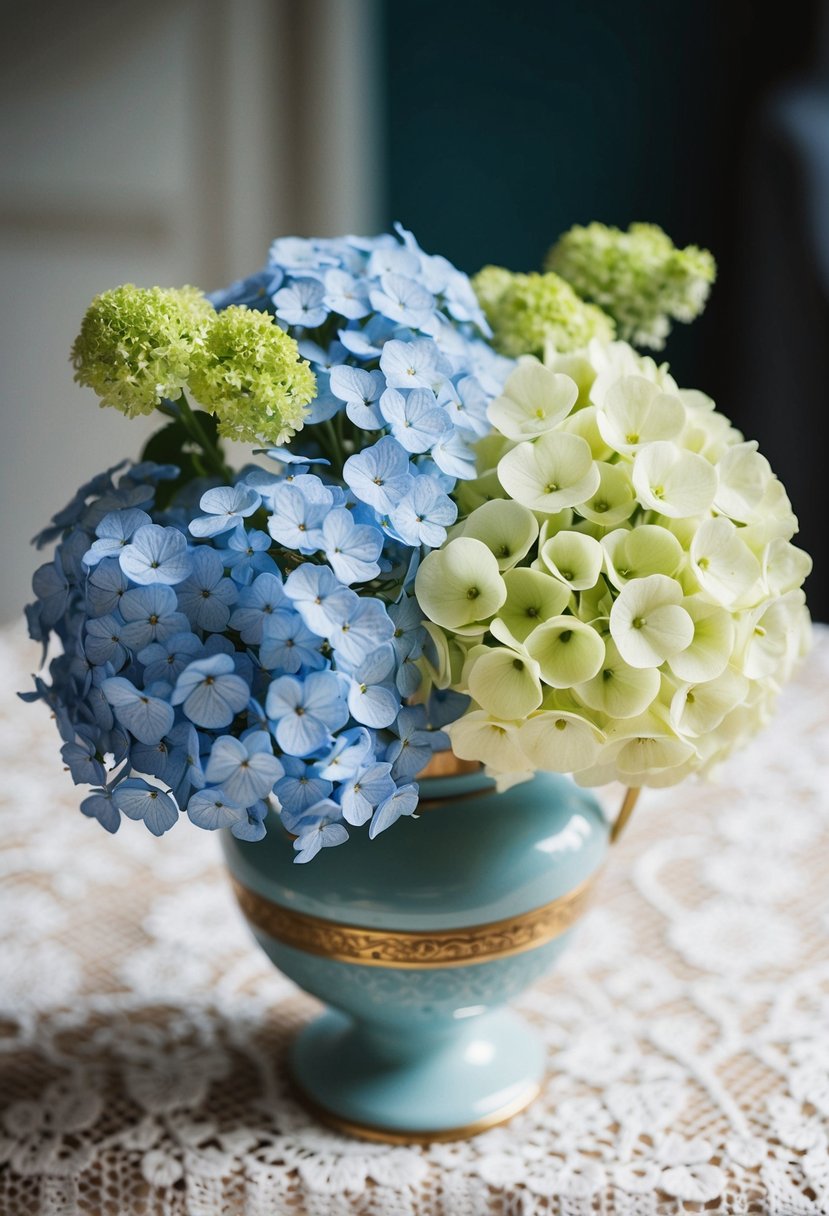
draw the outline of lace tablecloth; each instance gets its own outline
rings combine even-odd
[[[814,651],[782,701],[776,722],[722,773],[719,784],[647,792],[605,871],[600,905],[588,915],[558,972],[526,994],[519,1007],[541,1030],[549,1047],[550,1073],[542,1099],[509,1125],[463,1143],[395,1149],[344,1138],[317,1125],[287,1094],[281,1061],[286,1040],[318,1007],[270,967],[247,933],[220,865],[217,840],[184,822],[160,842],[129,821],[113,839],[77,812],[78,795],[60,765],[56,733],[43,707],[20,704],[10,690],[24,686],[36,655],[18,632],[0,634],[0,721],[0,1216],[270,1216],[300,1212],[318,1216],[550,1216],[634,1216],[695,1211],[795,1216],[829,1211],[829,631],[818,629]]]

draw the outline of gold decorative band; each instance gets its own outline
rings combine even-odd
[[[343,1134],[356,1138],[399,1146],[457,1141],[473,1137],[511,1120],[537,1098],[541,1090],[540,1084],[531,1083],[511,1101],[495,1111],[471,1124],[454,1128],[431,1131],[421,1130],[390,1130],[341,1118],[313,1100],[294,1082],[292,1089],[299,1102],[322,1122]]]
[[[410,969],[436,969],[485,962],[531,950],[552,940],[571,927],[583,912],[592,892],[594,875],[566,894],[537,909],[506,919],[445,931],[430,930],[414,931],[387,930],[339,923],[278,905],[232,879],[234,890],[243,913],[250,924],[282,944],[332,960],[364,966]]]

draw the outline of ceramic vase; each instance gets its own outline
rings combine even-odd
[[[301,1031],[291,1047],[288,1066],[299,1095],[327,1122],[353,1135],[399,1143],[461,1138],[503,1122],[529,1104],[539,1091],[545,1063],[539,1037],[505,1004],[552,967],[589,901],[608,845],[608,825],[596,799],[564,777],[543,773],[500,794],[484,773],[449,756],[448,775],[423,778],[418,816],[400,821],[372,842],[365,831],[353,831],[347,844],[322,851],[310,864],[296,865],[291,841],[274,812],[265,840],[247,844],[225,834],[224,848],[236,896],[258,942],[278,968],[329,1008]]]

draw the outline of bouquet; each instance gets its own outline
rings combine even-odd
[[[523,275],[488,266],[472,282],[442,257],[426,254],[404,229],[372,239],[277,239],[262,271],[208,298],[194,289],[117,287],[93,300],[72,351],[77,380],[129,416],[159,411],[167,420],[135,463],[125,462],[85,484],[36,541],[57,544],[53,558],[37,571],[27,616],[31,637],[60,647],[26,699],[44,699],[54,712],[72,780],[92,787],[80,808],[113,833],[125,814],[160,836],[184,814],[196,825],[255,841],[264,835],[270,801],[304,863],[365,825],[371,838],[418,809],[418,776],[437,749],[482,762],[503,786],[547,768],[588,783],[667,784],[711,767],[767,719],[776,692],[807,643],[808,621],[801,588],[810,560],[791,543],[797,520],[767,462],[698,391],[680,390],[667,369],[629,344],[661,348],[673,320],[690,321],[702,308],[715,271],[709,253],[679,249],[656,227],[635,224],[628,233],[593,225],[570,230],[552,250],[545,273]],[[229,467],[226,440],[254,445],[259,462]]]

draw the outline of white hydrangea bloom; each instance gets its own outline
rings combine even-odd
[[[700,391],[679,389],[666,364],[641,356],[626,343],[593,341],[583,350],[520,363],[489,412],[496,431],[478,444],[479,479],[462,486],[461,517],[443,549],[425,558],[415,585],[431,638],[421,661],[427,688],[433,683],[470,695],[470,709],[447,729],[458,757],[480,760],[504,789],[540,770],[572,773],[579,784],[671,785],[693,773],[706,774],[770,720],[777,692],[809,645],[809,619],[802,587],[812,560],[790,540],[798,528],[787,495],[766,460]]]

